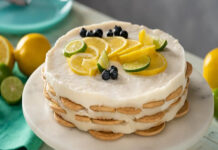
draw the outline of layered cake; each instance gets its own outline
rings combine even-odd
[[[192,67],[190,63],[186,62],[184,50],[176,38],[158,29],[150,29],[144,26],[132,24],[127,22],[113,21],[112,21],[75,28],[59,38],[55,44],[47,54],[45,63],[42,74],[44,82],[44,95],[48,103],[54,114],[54,119],[60,124],[67,127],[75,127],[80,130],[87,132],[98,139],[107,140],[115,140],[126,134],[135,134],[143,136],[151,136],[160,133],[164,128],[167,122],[184,115],[188,112],[189,108],[187,97],[189,82],[189,77],[192,71]]]

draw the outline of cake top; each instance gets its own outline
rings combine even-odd
[[[153,30],[143,26],[135,25],[125,22],[111,21],[98,24],[76,28],[70,31],[59,39],[51,50],[47,54],[45,66],[45,75],[48,81],[59,94],[70,99],[91,99],[101,104],[110,103],[135,103],[135,101],[145,100],[149,101],[161,99],[168,96],[169,92],[175,89],[176,86],[183,85],[183,81],[186,61],[184,55],[184,50],[177,40],[168,34],[156,29]],[[160,52],[156,50],[164,50]],[[87,100],[86,104],[90,102]],[[157,90],[159,94],[157,96]],[[108,80],[110,78],[113,80]]]

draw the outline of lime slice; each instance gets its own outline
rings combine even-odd
[[[138,72],[143,70],[147,68],[150,64],[150,57],[148,56],[144,56],[142,57],[137,60],[130,62],[129,62],[123,64],[123,69],[128,72]]]
[[[156,51],[163,51],[164,49],[167,45],[167,40],[158,39],[154,39],[153,42],[153,43],[156,47]]]
[[[1,88],[1,94],[4,99],[5,99],[8,104],[15,104],[19,102],[21,100],[23,88],[24,86],[22,82],[19,78],[12,76],[10,76],[6,78],[2,81]]]
[[[72,41],[65,46],[64,51],[64,56],[69,57],[77,53],[81,52],[85,52],[85,51],[87,47],[86,43],[82,40],[74,40]]]
[[[2,81],[7,77],[11,75],[11,69],[10,71],[9,66],[8,68],[5,64],[1,63],[0,66],[0,85]]]
[[[217,88],[213,90],[214,102],[214,116],[218,121],[218,88]]]
[[[106,69],[107,69],[109,65],[109,61],[106,51],[103,51],[100,57],[99,58],[97,65],[100,72],[102,72]]]

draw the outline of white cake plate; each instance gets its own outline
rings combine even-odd
[[[56,149],[67,150],[182,150],[186,149],[196,143],[204,134],[207,130],[212,119],[213,115],[213,110],[214,106],[213,99],[210,89],[208,85],[203,78],[198,72],[194,70],[191,76],[188,98],[190,105],[190,110],[188,114],[182,118],[176,119],[166,124],[166,128],[159,134],[155,136],[149,137],[144,137],[132,134],[123,136],[121,139],[114,141],[104,141],[98,140],[93,137],[87,133],[79,130],[75,128],[70,128],[64,127],[60,125],[54,120],[53,115],[46,103],[43,97],[43,82],[41,78],[41,68],[38,68],[30,77],[27,82],[24,89],[22,107],[23,105],[23,112],[26,120],[29,125],[35,133],[38,136],[46,143],[52,147]]]

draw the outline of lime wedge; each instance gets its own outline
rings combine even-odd
[[[101,54],[97,63],[98,68],[100,72],[102,72],[106,69],[107,69],[109,65],[109,61],[106,51],[103,51]]]
[[[9,69],[10,68],[5,65],[6,64],[0,63],[0,85],[2,81],[7,77],[11,75],[11,70]]]
[[[12,76],[10,76],[6,78],[2,81],[1,88],[1,94],[4,99],[5,99],[8,104],[15,104],[19,102],[21,100],[23,88],[24,86],[22,82],[19,78]]]
[[[218,121],[218,88],[217,88],[213,90],[214,102],[214,116]]]
[[[77,53],[81,52],[85,52],[85,51],[87,47],[86,43],[82,40],[74,40],[72,41],[65,46],[64,51],[64,56],[69,57]]]
[[[158,39],[154,39],[153,42],[154,46],[155,44],[156,50],[157,51],[163,51],[164,49],[167,45],[167,40]]]
[[[123,64],[123,69],[128,72],[138,72],[143,70],[147,68],[150,64],[150,57],[148,56],[142,56],[142,57],[134,61],[128,62]]]

